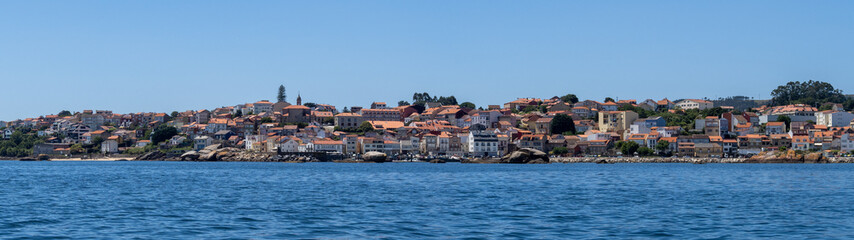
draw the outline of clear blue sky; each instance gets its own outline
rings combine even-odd
[[[451,96],[480,105],[504,103],[517,97],[549,97],[573,92],[582,98],[601,100],[608,96],[621,99],[699,98],[743,95],[766,99],[773,88],[788,81],[812,79],[829,82],[851,94],[854,88],[854,1],[339,1],[4,1],[0,2],[0,121],[57,113],[61,110],[108,109],[121,113],[147,111],[166,112],[217,107],[274,98],[279,84],[286,84],[291,103],[300,91],[305,102],[329,103],[338,106],[368,106],[373,100],[394,104],[399,100],[410,100],[414,91]]]

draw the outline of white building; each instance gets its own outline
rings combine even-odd
[[[849,126],[852,120],[854,120],[854,114],[847,112],[841,112],[823,111],[821,112],[815,112],[815,120],[817,125],[824,125],[830,127],[842,127]]]
[[[854,151],[854,134],[847,133],[842,135],[841,136],[839,140],[840,146],[840,150],[847,153],[852,151],[853,149]]]
[[[101,144],[101,153],[105,153],[103,154],[110,153],[117,153],[118,151],[118,142],[115,140],[110,139],[103,141]]]
[[[292,138],[290,138],[279,144],[278,143],[277,147],[279,151],[284,152],[298,152],[299,150],[299,146],[300,146],[299,142]]]
[[[263,112],[266,113],[272,113],[273,103],[270,102],[266,100],[262,100],[253,104],[253,114],[259,114]]]
[[[694,109],[703,110],[713,108],[713,103],[709,101],[697,99],[687,99],[685,100],[680,101],[675,105],[685,110],[692,109]]]
[[[467,139],[468,141],[468,152],[474,156],[499,156],[499,149],[498,138],[496,134],[492,132],[486,131],[471,131]]]
[[[326,140],[316,140],[309,144],[309,148],[317,152],[344,153],[344,141]]]

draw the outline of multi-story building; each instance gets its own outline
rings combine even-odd
[[[358,127],[364,121],[361,115],[357,113],[340,113],[334,116],[334,123],[336,127],[340,127],[346,129],[353,129]]]
[[[630,130],[630,127],[633,122],[638,119],[638,114],[632,111],[603,111],[599,113],[599,130],[603,132],[615,132],[622,135],[626,131]]]
[[[713,108],[713,103],[709,101],[705,100],[697,99],[687,99],[685,100],[680,101],[675,105],[678,107],[685,110],[691,109],[695,109],[702,110]]]
[[[403,119],[400,111],[396,109],[361,109],[361,115],[364,121],[402,121]]]
[[[526,135],[522,135],[518,142],[517,146],[521,148],[530,148],[542,151],[545,151],[545,145],[547,141],[547,136],[540,134],[528,134]]]
[[[476,156],[497,156],[501,155],[500,150],[499,144],[499,140],[498,135],[494,133],[489,131],[471,131],[467,138],[468,144],[467,142],[468,151],[471,155]]]
[[[723,150],[722,146],[716,143],[698,143],[694,145],[694,157],[723,157]]]
[[[830,127],[844,127],[849,126],[854,118],[854,114],[848,112],[838,111],[824,111],[820,112],[815,112],[815,121],[817,125],[824,125]]]
[[[787,133],[785,123],[783,122],[767,122],[765,128],[765,135],[782,134]]]
[[[777,121],[778,116],[787,116],[793,122],[799,122],[816,121],[816,117],[815,112],[817,112],[816,108],[808,105],[802,104],[794,104],[796,105],[776,106],[764,111],[762,115],[758,117],[760,123],[765,123],[773,121]]]
[[[273,107],[273,103],[272,103],[267,100],[263,100],[257,102],[253,104],[253,107],[252,112],[257,115],[257,114],[264,113],[272,113]]]
[[[713,116],[709,116],[705,118],[704,126],[703,131],[704,129],[704,134],[708,136],[721,136],[721,129],[720,118]]]

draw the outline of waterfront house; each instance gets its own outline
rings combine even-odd
[[[101,153],[104,154],[113,153],[117,153],[118,151],[118,145],[119,137],[117,136],[111,136],[106,140],[101,143]]]
[[[681,157],[687,156],[694,157],[695,143],[691,142],[679,142],[678,145],[678,153],[677,155]]]
[[[136,146],[137,147],[144,147],[152,143],[151,142],[150,140],[139,140],[141,141],[137,141]]]
[[[194,139],[194,150],[198,151],[199,150],[203,149],[206,147],[211,145],[212,144],[212,140],[210,137],[206,136],[199,136]]]
[[[711,157],[723,157],[723,150],[722,146],[716,143],[698,143],[694,145],[694,157],[700,157],[704,158]]]
[[[499,156],[500,153],[499,148],[499,140],[497,134],[489,131],[470,131],[467,137],[467,151],[473,156],[488,156],[492,157]]]
[[[812,141],[809,136],[803,135],[796,135],[792,137],[792,142],[791,149],[795,150],[806,151],[807,151],[813,148],[812,145]]]
[[[783,133],[785,134],[772,134],[769,136],[770,142],[770,147],[778,148],[781,147],[790,147],[792,144],[792,138],[790,135]]]
[[[844,134],[842,134],[839,139],[840,150],[845,153],[850,153],[848,152],[854,151],[854,134],[848,133]]]
[[[542,134],[527,134],[522,136],[518,141],[517,145],[521,148],[530,148],[542,151],[545,151],[545,145],[547,141],[547,137]]]

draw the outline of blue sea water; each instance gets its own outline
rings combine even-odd
[[[854,238],[854,165],[780,164],[583,164],[505,165],[399,163],[369,164],[315,163],[298,164],[270,163],[152,162],[24,162],[2,161],[0,165],[0,239],[86,238],[107,239],[360,239],[364,238],[415,239],[603,239],[626,238],[727,239],[771,238],[775,239]]]

